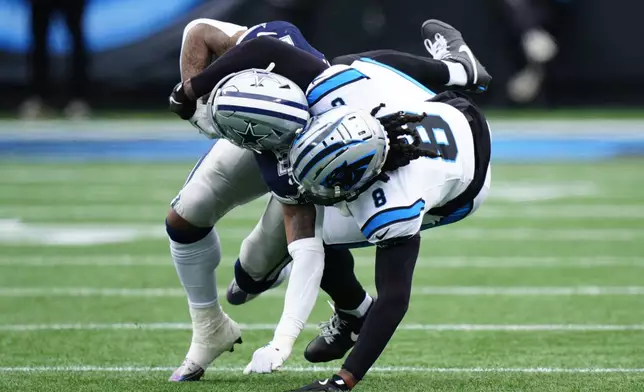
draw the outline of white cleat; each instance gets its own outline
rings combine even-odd
[[[242,344],[241,331],[238,325],[217,305],[216,307],[200,309],[190,308],[190,312],[193,323],[193,335],[191,345],[185,360],[173,373],[168,381],[178,382],[187,381],[197,381],[202,378],[207,367],[217,358],[225,352],[233,352],[235,344]]]
[[[205,369],[196,363],[186,358],[182,364],[173,373],[169,379],[169,381],[173,382],[196,381],[200,380],[205,373]]]

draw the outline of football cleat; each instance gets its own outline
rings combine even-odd
[[[349,391],[351,390],[339,376],[335,375],[328,379],[316,381],[308,385],[298,389],[292,390],[289,392],[308,391],[325,391],[329,392],[336,391]]]
[[[169,379],[169,381],[174,382],[193,381],[197,381],[201,379],[205,373],[205,369],[198,364],[187,358],[183,361],[180,367],[175,370]]]
[[[321,333],[311,341],[305,349],[304,356],[307,361],[314,363],[327,362],[343,358],[350,349],[355,345],[366,316],[359,318],[336,309],[331,305],[334,310],[334,314],[329,321],[320,324]]]
[[[251,294],[246,292],[239,287],[234,277],[232,281],[229,285],[227,291],[227,301],[232,305],[241,305],[246,303],[252,300],[261,294]],[[275,288],[281,285],[286,279],[290,275],[292,264],[289,263],[282,269],[275,282],[271,285],[269,289]]]
[[[220,309],[198,309],[190,308],[190,311],[193,323],[193,333],[192,342],[188,353],[182,364],[173,373],[168,380],[173,382],[192,381],[197,381],[202,378],[207,367],[217,358],[225,352],[234,352],[234,344],[242,344],[241,333],[239,326]]]
[[[425,46],[427,50],[435,60],[443,60],[456,62],[464,65],[468,80],[468,85],[466,89],[477,92],[482,92],[486,91],[492,78],[483,66],[476,58],[471,50],[464,40],[461,33],[449,24],[431,18],[423,23],[421,30]]]

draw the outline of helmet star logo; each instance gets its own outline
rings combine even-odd
[[[254,148],[258,146],[258,142],[266,138],[269,135],[257,135],[255,132],[255,128],[258,124],[254,123],[250,121],[243,121],[247,124],[245,130],[243,133],[239,130],[235,130],[237,134],[241,137],[242,143],[241,141],[242,146],[246,146]]]
[[[254,74],[255,78],[255,82],[250,86],[257,87],[264,87],[263,83],[265,79],[266,80],[271,80],[277,84],[281,85],[281,81],[275,77],[272,73],[268,72],[255,72]]]

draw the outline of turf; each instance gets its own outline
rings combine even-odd
[[[401,327],[376,366],[355,391],[644,391],[644,215],[643,160],[634,159],[588,164],[495,165],[492,196],[475,216],[455,225],[425,232],[411,307]],[[225,306],[227,312],[245,326],[244,343],[215,362],[203,382],[177,385],[166,382],[172,368],[181,362],[190,338],[186,303],[167,251],[162,223],[169,204],[191,169],[191,164],[59,163],[36,164],[1,162],[0,167],[0,391],[284,391],[327,376],[342,363],[325,364],[323,369],[310,368],[300,353],[317,331],[311,325],[304,331],[288,363],[289,369],[274,375],[245,377],[240,372],[256,348],[270,340],[271,326],[279,320],[283,289],[279,289],[241,307]],[[220,290],[228,284],[239,244],[261,213],[265,199],[231,212],[218,227],[225,255],[218,272]],[[373,249],[355,251],[359,278],[373,291]],[[329,317],[330,312],[322,296],[309,322],[316,323]]]

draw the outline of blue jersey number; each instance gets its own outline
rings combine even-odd
[[[440,153],[440,159],[450,162],[454,162],[457,158],[458,154],[458,150],[454,136],[450,127],[440,116],[428,115],[421,122],[412,124],[408,124],[409,128],[414,127],[418,133],[422,141],[426,144],[428,148],[437,149]]]
[[[387,202],[384,192],[381,188],[376,188],[372,193],[373,200],[374,202],[374,206],[377,208],[384,206]]]

